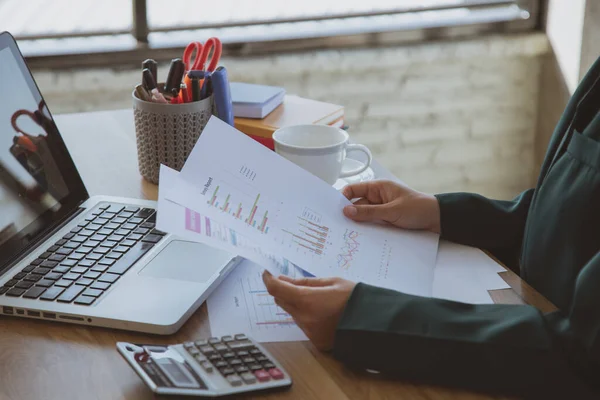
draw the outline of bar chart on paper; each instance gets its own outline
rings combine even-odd
[[[259,342],[288,341],[306,340],[306,336],[297,326],[289,314],[277,305],[267,291],[262,280],[260,268],[252,263],[245,261],[236,268],[223,284],[218,287],[208,300],[209,317],[213,336],[219,336],[234,332],[243,332],[250,335]]]
[[[185,230],[193,233],[205,238],[204,242],[222,248],[227,251],[231,251],[260,263],[263,267],[274,266],[278,274],[289,275],[294,273],[296,267],[286,259],[269,252],[265,251],[263,247],[257,245],[227,226],[219,223],[206,216],[185,207],[185,220],[184,224]]]
[[[225,213],[238,220],[243,220],[247,225],[252,227],[265,234],[269,233],[269,201],[251,185],[256,177],[256,173],[246,166],[242,166],[237,172],[226,170],[228,177],[233,184],[223,180],[221,183],[212,189],[212,193],[207,201],[208,205],[217,209]]]

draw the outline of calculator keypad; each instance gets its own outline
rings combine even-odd
[[[213,337],[207,340],[200,340],[185,343],[183,347],[199,364],[207,373],[219,372],[234,388],[245,384],[249,385],[266,382],[272,380],[279,380],[284,379],[284,374],[256,345],[243,334],[238,334],[233,336],[228,335],[221,338]]]

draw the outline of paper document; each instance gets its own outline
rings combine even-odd
[[[274,303],[273,297],[268,294],[261,277],[263,268],[249,261],[245,260],[236,267],[222,284],[208,297],[207,304],[212,336],[218,337],[234,333],[246,333],[259,342],[274,342],[308,340],[304,333],[297,326],[290,315]]]
[[[505,289],[511,287],[497,274],[505,269],[498,264],[479,249],[445,241],[440,241],[437,261],[434,276],[433,292],[432,297],[475,304],[489,304],[493,302],[487,290]]]
[[[183,238],[209,245],[249,259],[279,274],[288,275],[297,273],[293,268],[297,268],[286,259],[265,251],[257,245],[232,229],[194,211],[166,199],[171,190],[179,173],[171,168],[161,165],[160,174],[160,183],[158,205],[157,228]],[[305,277],[311,275],[304,272]]]
[[[342,208],[351,203],[330,185],[266,148],[213,116],[208,123],[178,177],[173,190],[166,195],[168,199],[230,228],[270,253],[276,254],[316,276],[339,276],[355,281],[360,281],[413,294],[431,296],[433,277],[439,237],[434,233],[405,231],[389,226],[353,222],[342,215]]]

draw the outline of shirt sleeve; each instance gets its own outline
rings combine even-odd
[[[488,250],[510,268],[517,270],[518,260],[524,235],[525,225],[534,189],[530,189],[522,193],[512,201],[492,200],[476,194],[466,193],[449,193],[436,195],[440,206],[441,238],[455,242]]]
[[[415,296],[362,284],[356,285],[336,330],[334,356],[354,368],[370,369],[399,378],[431,384],[456,387],[499,394],[515,395],[527,398],[600,398],[598,377],[600,372],[600,257],[600,251],[579,273],[572,307],[564,313],[559,311],[544,315],[534,307],[525,305],[474,305]]]

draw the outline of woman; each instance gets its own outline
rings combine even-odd
[[[343,192],[347,198],[360,200],[342,210],[346,216],[357,221],[385,221],[403,229],[423,229],[441,233],[441,238],[490,251],[558,307],[558,311],[544,315],[533,307],[524,305],[472,305],[414,296],[336,278],[296,280],[264,274],[265,285],[276,300],[296,321],[318,348],[332,351],[336,357],[352,367],[375,370],[396,377],[430,383],[537,398],[600,398],[600,58],[590,70],[571,99],[553,134],[536,188],[525,191],[512,201],[490,200],[476,194],[460,193],[430,196],[391,182],[379,181],[347,186]]]

